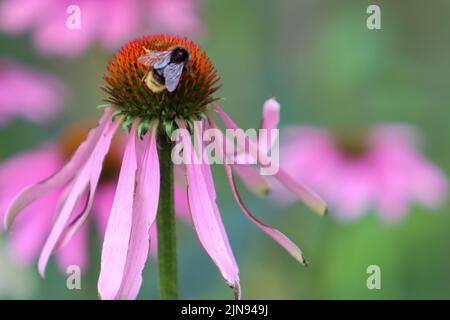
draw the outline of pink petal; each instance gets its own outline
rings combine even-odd
[[[234,288],[236,298],[240,298],[239,271],[233,254],[220,216],[215,197],[215,190],[209,166],[201,164],[194,164],[195,150],[190,140],[184,142],[190,146],[191,154],[189,155],[192,164],[186,164],[188,188],[188,199],[194,227],[201,243],[205,250],[214,261],[228,285]],[[186,129],[185,125],[181,120],[177,120],[177,123],[180,128]]]
[[[447,182],[445,177],[436,166],[427,160],[420,152],[418,147],[419,135],[415,129],[407,125],[393,125],[385,124],[377,126],[372,132],[371,139],[371,155],[378,171],[376,178],[378,183],[377,194],[378,205],[381,217],[388,222],[396,222],[407,214],[410,204],[415,201],[430,207],[437,207],[447,198]]]
[[[115,124],[111,124],[109,132],[107,128],[105,135],[104,134],[98,144],[103,149],[99,149],[99,157],[95,157],[92,161],[92,173],[90,177],[89,183],[88,198],[86,202],[85,207],[81,211],[64,231],[60,238],[58,242],[58,247],[64,246],[82,226],[86,220],[91,211],[93,204],[95,195],[99,181],[102,168],[103,160],[109,149],[113,136],[119,125],[121,121],[116,121]]]
[[[403,154],[399,159],[393,152],[381,152],[377,150],[373,151],[374,155],[375,170],[374,180],[376,184],[375,197],[375,205],[377,205],[380,215],[385,221],[390,222],[398,221],[408,213],[410,199],[408,190],[410,184],[408,163],[403,160]]]
[[[185,189],[186,187],[186,177],[185,166],[183,165],[174,165],[174,184],[179,186]]]
[[[160,32],[171,33],[193,34],[198,32],[200,28],[200,20],[196,11],[195,0],[153,0],[148,2],[148,8],[144,8],[144,10],[148,10],[149,15],[147,15],[148,21],[152,30]]]
[[[261,137],[262,132],[259,133],[258,137],[259,139],[258,144],[260,148],[264,148],[263,150],[267,153],[271,150],[274,145],[278,136],[278,126],[280,118],[280,105],[273,97],[264,103],[263,108],[263,115],[261,123],[260,129],[265,130],[266,134]]]
[[[398,147],[404,149],[415,150],[420,142],[420,135],[416,128],[409,125],[401,124],[382,124],[376,126],[371,132],[370,137],[369,137],[372,145],[382,146],[387,147]]]
[[[53,215],[55,210],[55,205],[58,199],[53,195],[52,195],[35,203],[26,209],[20,218],[13,233],[10,235],[10,253],[14,260],[23,264],[29,264],[35,261],[38,256],[41,249],[52,226]]]
[[[155,260],[157,257],[157,251],[158,247],[157,236],[157,224],[154,223],[150,229],[150,254]]]
[[[62,272],[66,272],[68,267],[74,265],[78,266],[82,271],[86,271],[88,262],[88,249],[89,225],[85,224],[73,238],[62,248],[58,251],[56,256],[58,265]]]
[[[55,3],[56,0],[43,0],[39,1],[33,0],[4,0],[0,5],[0,28],[6,32],[15,33],[19,33],[24,31],[41,20],[43,14],[49,11]]]
[[[263,106],[263,116],[261,126],[260,128],[269,130],[273,129],[277,129],[280,119],[280,104],[273,98],[271,98],[266,101]]]
[[[174,193],[175,211],[176,217],[185,223],[191,223],[191,218],[189,210],[188,198],[187,193],[186,186],[179,186],[175,181],[174,189]],[[150,230],[150,254],[155,260],[157,257],[158,240],[157,237],[157,227],[154,222]],[[180,171],[175,170],[176,173]]]
[[[325,215],[327,211],[327,205],[320,197],[307,187],[297,182],[289,175],[281,169],[273,176],[282,184],[288,189],[295,194],[306,204],[314,211],[320,215]]]
[[[105,234],[102,251],[101,262],[101,269],[98,284],[98,290],[101,298],[109,300],[115,298],[120,289],[126,265],[133,217],[133,198],[135,189],[137,165],[136,152],[136,125],[134,124],[129,136],[122,164],[113,204]]]
[[[28,151],[14,156],[2,163],[0,167],[0,218],[3,218],[7,207],[11,201],[24,186],[37,182],[50,175],[57,170],[63,163],[58,151],[55,145],[45,145],[34,150]],[[32,262],[36,259],[49,231],[51,227],[54,212],[56,208],[58,193],[53,193],[50,196],[40,199],[24,209],[16,221],[14,231],[11,235],[10,248],[10,252],[13,258],[18,262],[27,264]]]
[[[55,77],[46,74],[30,68],[7,61],[0,60],[0,123],[3,123],[13,117],[22,117],[28,120],[41,123],[52,118],[60,112],[63,105],[63,101],[66,94],[67,90],[63,83]]]
[[[340,164],[341,155],[334,145],[334,142],[328,134],[317,128],[303,127],[294,127],[284,130],[283,140],[285,141],[280,149],[281,168],[288,173],[297,181],[301,181],[318,191],[328,202],[330,198],[326,192],[330,187],[331,176],[335,173],[336,167]],[[273,179],[271,179],[272,187],[276,196],[276,200],[285,205],[292,203],[296,197],[277,181]]]
[[[89,45],[96,40],[100,27],[104,24],[98,22],[105,18],[101,1],[85,1],[74,3],[80,7],[81,17],[81,24],[80,29],[70,29],[66,26],[68,15],[66,11],[68,6],[72,4],[70,1],[59,1],[53,4],[52,12],[47,15],[44,23],[42,23],[34,30],[33,39],[35,45],[42,54],[57,54],[72,57],[80,54],[89,47]]]
[[[410,187],[411,189],[412,196],[418,201],[429,207],[433,208],[440,207],[449,196],[449,187],[448,180],[444,173],[436,166],[425,159],[421,159],[417,159],[415,164],[410,172],[412,174]]]
[[[237,155],[228,154],[227,156],[234,159],[233,163],[236,163],[232,166],[235,171],[241,180],[248,189],[254,193],[259,196],[263,196],[267,195],[270,191],[270,187],[266,180],[263,178],[259,172],[259,168],[254,165],[255,161],[253,156],[247,153],[239,151]],[[208,112],[208,117],[209,121],[213,123],[214,121]],[[226,154],[226,144],[224,144],[224,149],[223,154]],[[222,137],[222,141],[225,141],[226,137]],[[245,136],[241,138],[245,139]]]
[[[177,218],[182,219],[185,223],[189,223],[191,219],[190,216],[188,201],[187,195],[186,174],[184,165],[174,165],[174,199],[175,211]]]
[[[306,266],[308,264],[301,251],[292,241],[279,231],[270,227],[259,220],[249,211],[243,202],[237,190],[234,179],[232,171],[229,165],[223,164],[234,196],[238,204],[242,210],[252,222],[256,224],[260,229],[266,233],[276,241],[284,248],[298,261],[302,264]]]
[[[114,182],[106,182],[99,185],[95,198],[93,211],[101,241],[102,243],[106,228],[111,210],[117,184]]]
[[[88,179],[86,170],[82,170],[73,183],[70,188],[59,207],[57,217],[55,222],[41,252],[38,263],[39,271],[42,277],[44,277],[47,263],[51,255],[57,246],[58,241],[76,207],[80,207],[82,197],[86,197],[87,181]]]
[[[174,190],[175,212],[177,217],[185,222],[189,222],[190,220],[188,202],[186,188],[184,188],[175,184],[174,189]]]
[[[306,266],[308,264],[301,251],[292,241],[279,231],[270,227],[259,220],[249,211],[243,202],[238,192],[237,188],[235,184],[233,173],[230,165],[228,165],[224,160],[224,166],[231,189],[234,196],[239,206],[249,219],[254,223],[262,230],[266,233],[276,241],[284,248],[298,261],[302,264]],[[210,122],[213,127],[217,128],[212,118],[209,118]]]
[[[341,219],[348,222],[363,215],[370,207],[373,203],[375,194],[377,193],[376,182],[377,173],[373,172],[373,165],[369,159],[360,159],[356,160],[342,159],[340,164],[329,177],[331,182],[325,187],[333,212]]]
[[[277,180],[299,197],[303,202],[309,206],[312,210],[321,215],[325,214],[327,210],[326,204],[320,197],[307,187],[299,183],[294,180],[282,170],[280,169],[274,176]],[[232,129],[236,130],[238,127],[230,117],[217,105],[213,104],[214,109],[215,109],[225,125],[227,129]],[[260,157],[255,157],[261,166],[260,158],[263,154],[259,154]],[[252,144],[254,142],[247,138],[247,143]],[[266,163],[270,162],[266,159],[261,162]],[[249,148],[253,149],[257,150],[257,148]]]
[[[40,274],[44,276],[46,266],[49,259],[56,247],[60,247],[68,241],[84,220],[91,207],[96,188],[100,175],[103,161],[109,149],[112,138],[121,121],[112,122],[109,120],[98,142],[88,160],[77,174],[68,191],[67,196],[62,204],[53,227],[41,253],[38,264]],[[70,225],[68,231],[63,235],[70,218],[74,212],[75,208],[80,205],[79,200],[87,193],[87,199],[84,210],[74,223]]]
[[[270,193],[270,187],[263,177],[259,174],[258,170],[255,166],[249,165],[233,165],[232,167],[241,180],[247,188],[257,195],[264,196]]]
[[[131,234],[129,243],[128,254],[121,287],[116,297],[118,299],[135,299],[138,294],[142,281],[142,273],[149,251],[150,237],[150,230],[155,221],[158,206],[160,182],[160,178],[159,163],[156,137],[157,123],[154,125],[149,138],[138,173],[136,187],[133,212]]]
[[[9,206],[5,218],[5,227],[9,229],[18,213],[34,201],[51,191],[64,186],[68,182],[74,177],[83,165],[85,165],[101,137],[105,129],[111,121],[113,110],[108,108],[104,113],[97,128],[91,130],[85,142],[83,142],[69,161],[64,165],[62,169],[49,178],[26,188],[19,194],[16,197]]]
[[[3,219],[8,206],[11,201],[25,186],[36,183],[52,174],[60,168],[63,162],[56,145],[46,145],[13,156],[0,164],[0,217]]]
[[[125,1],[121,0],[108,0],[108,3],[103,6],[103,15],[108,17],[109,21],[114,21],[114,23],[105,23],[100,25],[100,35],[99,33],[100,40],[103,46],[110,49],[115,49],[129,41],[131,37],[137,33],[140,20],[135,18],[140,15],[139,8],[139,3],[135,0],[129,0]]]

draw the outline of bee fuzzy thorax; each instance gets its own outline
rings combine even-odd
[[[200,47],[183,37],[164,35],[146,37],[129,42],[113,57],[107,68],[107,72],[104,77],[106,84],[103,88],[108,94],[107,102],[111,103],[122,115],[147,120],[174,121],[175,118],[190,119],[201,117],[204,113],[207,105],[217,99],[213,95],[219,88],[219,78],[212,63]],[[158,60],[147,63],[146,56],[152,58],[151,54],[158,56]]]

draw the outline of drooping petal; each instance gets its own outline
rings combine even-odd
[[[326,203],[316,194],[307,187],[293,180],[290,176],[280,169],[274,176],[276,179],[295,194],[316,213],[323,215],[326,213],[327,209]],[[223,122],[227,129],[238,129],[237,125],[234,122],[218,105],[214,104],[213,105],[214,108]],[[271,163],[265,157],[265,153],[259,153],[258,156],[252,155],[258,162],[258,164],[263,165],[260,163]],[[246,142],[250,145],[255,143],[252,140],[247,138]],[[258,147],[250,147],[250,150],[258,150]]]
[[[99,181],[102,168],[102,164],[111,144],[113,136],[119,125],[120,121],[111,124],[110,128],[106,130],[104,135],[100,138],[98,152],[94,153],[91,164],[91,174],[88,186],[86,203],[83,209],[65,229],[58,242],[58,248],[64,246],[83,225],[91,211],[93,205],[94,199]]]
[[[284,248],[298,261],[302,264],[306,266],[308,264],[301,251],[300,248],[282,233],[279,231],[270,227],[259,220],[250,212],[243,202],[237,190],[234,180],[233,174],[231,169],[229,165],[225,164],[224,165],[226,172],[231,188],[233,194],[239,206],[249,219],[254,223],[262,230],[266,233],[276,241]]]
[[[298,261],[307,267],[308,263],[304,257],[300,248],[282,233],[279,231],[270,227],[255,217],[248,209],[243,202],[237,189],[234,178],[232,169],[230,165],[223,161],[227,177],[233,194],[239,206],[249,219],[254,223],[262,230],[280,244],[284,248]],[[217,128],[217,127],[212,118],[208,118],[210,122],[213,127]]]
[[[274,176],[277,180],[297,196],[315,212],[321,215],[325,215],[327,211],[327,204],[315,193],[307,187],[297,182],[289,175],[288,175],[284,170],[280,169]]]
[[[280,119],[280,105],[274,98],[266,100],[263,106],[263,115],[261,123],[260,129],[266,130],[265,140],[258,141],[259,148],[268,148],[264,151],[267,153],[272,149],[274,145],[277,141],[278,131],[278,126]],[[258,138],[261,139],[261,133],[260,131]]]
[[[31,264],[36,260],[52,226],[52,221],[54,218],[55,203],[57,202],[57,196],[52,194],[44,199],[36,202],[32,205],[24,210],[24,214],[19,217],[13,233],[11,234],[9,244],[10,246],[9,251],[14,261],[23,264]]]
[[[263,117],[262,119],[260,128],[269,130],[273,129],[277,129],[280,119],[280,104],[273,98],[266,100],[263,106]]]
[[[188,204],[187,196],[186,187],[182,187],[175,184],[174,187],[174,201],[175,213],[178,219],[180,219],[185,222],[188,223],[190,222],[190,218]]]
[[[109,217],[111,211],[115,193],[116,187],[116,181],[112,182],[101,183],[97,190],[93,208],[92,210],[94,214],[98,233],[102,243]]]
[[[154,124],[153,128],[150,134],[140,167],[138,171],[132,221],[132,226],[127,259],[121,287],[115,299],[135,299],[138,294],[142,281],[142,272],[148,257],[150,241],[150,230],[155,221],[158,206],[160,183],[160,175],[156,136],[157,124]]]
[[[270,193],[270,187],[264,179],[259,173],[257,167],[250,165],[233,165],[232,167],[241,180],[249,190],[250,190],[254,193],[259,196],[264,196]]]
[[[254,164],[255,162],[252,157],[248,154],[239,153],[236,155],[231,155],[226,153],[226,143],[224,143],[224,150],[223,154],[229,157],[234,157],[232,167],[240,179],[248,189],[254,193],[259,196],[266,196],[270,191],[270,187],[267,181],[263,178],[259,172],[259,168]],[[207,113],[208,121],[217,129],[218,129],[209,111]],[[225,136],[222,139],[223,142],[226,138]],[[205,125],[208,126],[208,123]]]
[[[120,121],[112,122],[108,121],[106,126],[92,153],[87,161],[76,176],[67,193],[65,200],[63,201],[54,225],[44,246],[41,253],[38,264],[40,275],[44,276],[46,265],[51,255],[57,247],[61,247],[61,237],[66,229],[68,222],[80,200],[83,196],[87,194],[86,202],[81,215],[84,216],[84,212],[89,212],[93,199],[98,180],[100,176],[103,161],[109,149],[112,138],[120,122]],[[64,243],[70,239],[70,237],[66,237]],[[76,219],[75,224],[79,221]]]
[[[68,267],[74,265],[78,266],[83,272],[86,271],[88,263],[88,249],[89,225],[85,224],[70,241],[62,248],[56,253],[56,259],[59,267],[62,272],[65,273]]]
[[[135,188],[137,167],[136,150],[136,125],[133,125],[128,140],[121,168],[118,182],[112,208],[106,230],[102,249],[101,262],[101,269],[98,284],[98,291],[102,299],[114,299],[119,291],[123,277],[126,263],[130,237],[132,226],[133,200]]]
[[[87,170],[82,170],[74,182],[65,199],[60,206],[56,220],[45,243],[40,255],[38,263],[39,274],[44,278],[47,262],[57,246],[57,244],[75,209],[83,197],[86,197],[87,184],[89,179]]]
[[[283,138],[284,142],[280,150],[281,167],[296,181],[302,181],[307,185],[320,192],[321,196],[325,198],[335,213],[335,208],[330,197],[332,193],[333,185],[339,187],[338,183],[330,183],[333,177],[337,175],[336,169],[341,165],[341,156],[334,144],[333,138],[325,131],[317,128],[309,127],[289,127],[284,130]],[[275,179],[271,179],[271,186],[274,191],[274,200],[279,201],[280,204],[286,205],[295,201],[297,196],[288,190],[280,183]]]
[[[12,199],[26,186],[30,184],[35,183],[47,177],[57,171],[63,163],[56,146],[52,144],[48,144],[13,156],[0,164],[0,219],[3,220],[6,210]],[[10,238],[10,253],[15,262],[27,264],[31,263],[37,258],[51,227],[59,192],[55,192],[35,202],[23,210],[15,222],[14,231]]]
[[[188,166],[187,174],[188,180],[188,198],[194,226],[201,243],[218,267],[227,283],[239,293],[239,271],[229,244],[228,240],[215,200],[208,192],[209,188],[200,165],[194,164]]]
[[[209,166],[195,163],[194,159],[195,155],[195,150],[190,140],[182,142],[188,144],[187,149],[191,150],[190,159],[192,164],[186,164],[186,168],[188,188],[188,199],[194,227],[201,243],[205,250],[213,260],[219,269],[227,284],[234,288],[236,298],[240,299],[240,294],[239,271],[227,237],[217,206],[215,196],[215,190],[211,175]],[[177,120],[178,127],[186,129],[185,125],[181,120]]]
[[[49,178],[26,188],[20,193],[16,197],[8,207],[5,217],[5,227],[9,229],[18,213],[37,199],[50,192],[58,188],[62,187],[74,177],[83,165],[85,165],[97,144],[107,126],[111,121],[113,110],[108,108],[105,111],[101,119],[97,128],[91,130],[85,142],[82,143],[73,156],[63,167],[62,169]]]

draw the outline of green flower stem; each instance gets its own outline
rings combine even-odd
[[[166,300],[174,300],[178,298],[177,262],[176,247],[176,229],[174,207],[174,188],[173,165],[171,158],[171,152],[173,144],[168,138],[164,130],[161,130],[158,138],[159,146],[158,152],[160,165],[160,191],[157,217],[158,239],[158,264],[159,274],[160,298]]]

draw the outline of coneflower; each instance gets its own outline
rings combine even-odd
[[[227,284],[235,289],[235,298],[241,297],[239,273],[216,203],[216,195],[210,165],[195,162],[196,148],[192,144],[190,133],[200,137],[204,129],[191,125],[197,121],[210,128],[217,128],[210,111],[215,111],[228,129],[237,129],[236,123],[214,102],[218,99],[212,95],[219,89],[219,78],[213,65],[204,52],[195,44],[184,38],[164,35],[157,35],[135,40],[123,47],[110,63],[107,69],[105,90],[109,95],[108,102],[97,128],[91,130],[85,142],[81,144],[72,157],[62,169],[49,178],[22,191],[9,206],[5,219],[6,226],[10,227],[18,213],[35,200],[56,189],[65,187],[58,215],[43,250],[39,264],[40,273],[43,274],[50,255],[69,240],[80,228],[88,215],[93,202],[102,167],[102,163],[117,129],[121,127],[127,131],[128,135],[114,199],[104,239],[98,288],[101,299],[134,299],[138,294],[142,280],[142,272],[148,256],[149,246],[149,230],[156,222],[158,229],[158,257],[161,297],[172,299],[177,298],[175,219],[173,209],[173,164],[171,156],[174,143],[170,138],[175,129],[185,129],[189,134],[183,154],[188,160],[185,166],[189,207],[193,225],[201,244],[217,266]],[[189,58],[175,90],[152,91],[146,84],[146,78],[152,70],[137,60],[148,52],[163,52],[175,47],[188,50]],[[251,214],[242,201],[234,182],[232,165],[224,161],[224,165],[233,194],[245,214],[260,228],[286,249],[295,258],[306,266],[306,262],[299,248],[282,233],[264,224]],[[326,207],[322,200],[306,188],[293,181],[287,174],[280,170],[275,177],[298,195],[318,213],[325,214]],[[264,124],[273,124],[271,112],[265,112]],[[273,109],[276,118],[278,110],[277,104],[274,100],[266,106]],[[246,143],[255,144],[253,140],[246,138]]]
[[[443,205],[448,197],[448,178],[442,170],[420,151],[420,134],[418,129],[408,124],[392,123],[380,123],[369,127],[335,131],[314,127],[292,127],[286,130],[286,136],[280,150],[282,166],[291,172],[296,181],[305,181],[321,193],[328,202],[332,213],[342,221],[353,221],[369,212],[376,212],[384,223],[401,222],[416,204],[433,209]],[[274,188],[276,197],[282,202],[289,201],[290,195],[281,188]]]

